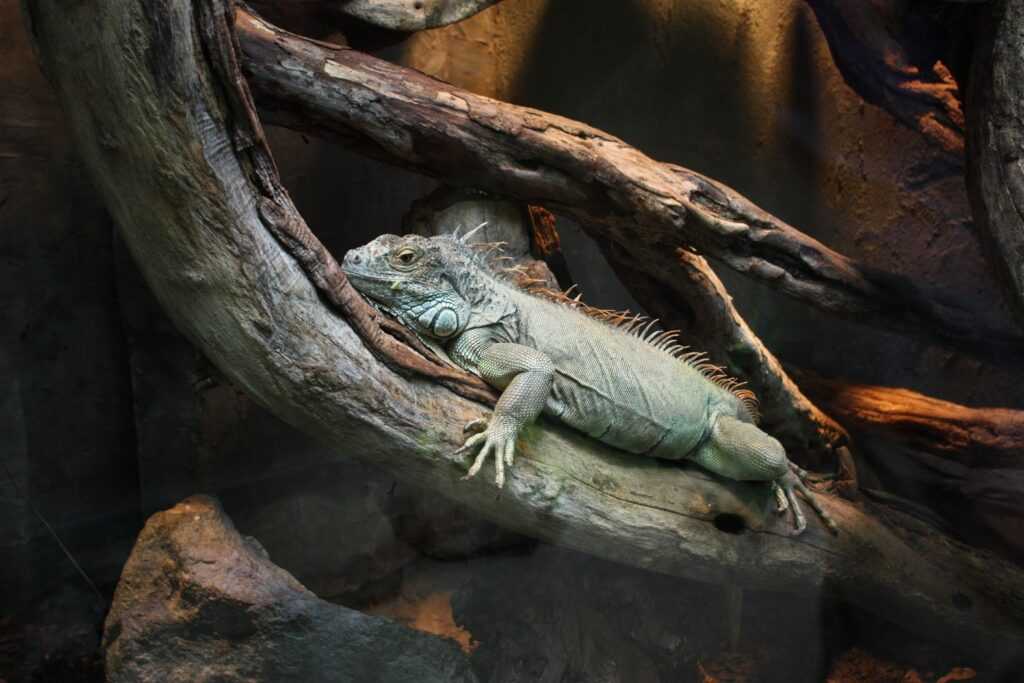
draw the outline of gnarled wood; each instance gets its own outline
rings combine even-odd
[[[229,105],[246,106],[245,86],[225,69],[227,9],[213,0],[146,3],[135,0],[94,0],[86,5],[37,0],[28,7],[42,59],[65,108],[87,170],[106,201],[144,275],[170,316],[225,374],[283,419],[434,493],[452,497],[511,528],[607,558],[680,576],[777,590],[834,592],[881,615],[972,648],[1020,647],[1024,641],[1024,572],[921,528],[889,527],[861,509],[826,496],[822,502],[844,531],[834,538],[815,523],[803,538],[786,535],[787,522],[764,512],[770,501],[766,487],[717,480],[689,468],[622,454],[546,422],[524,434],[515,469],[500,496],[485,478],[460,482],[467,461],[454,455],[465,420],[480,415],[480,408],[432,381],[402,378],[372,354],[344,319],[325,306],[299,263],[284,248],[302,253],[290,239],[276,241],[260,214],[272,165],[254,166],[252,154],[266,155],[257,119]],[[725,533],[714,525],[719,515],[738,515],[746,522],[746,533]],[[290,202],[278,201],[285,220],[297,220]]]
[[[905,276],[877,272],[846,258],[766,212],[726,186],[682,167],[656,162],[609,134],[562,117],[505,103],[458,89],[417,72],[348,49],[331,47],[293,36],[239,9],[237,20],[243,66],[264,116],[271,122],[337,140],[373,157],[443,179],[563,212],[577,219],[596,240],[613,242],[624,251],[654,256],[646,265],[668,279],[680,274],[675,249],[691,247],[794,298],[840,316],[894,330],[922,334],[971,351],[1019,352],[1024,339],[1018,332],[982,328],[971,312],[922,291]]]
[[[975,221],[996,271],[1004,285],[1019,322],[1024,323],[1024,164],[1024,54],[1021,49],[1021,35],[1024,30],[1024,3],[1019,0],[999,0],[989,5],[987,19],[980,24],[972,66],[968,100],[968,190]]]
[[[799,374],[799,380],[809,393],[847,426],[852,433],[862,462],[867,465],[862,484],[869,491],[876,486],[932,511],[953,534],[978,546],[993,548],[1019,562],[1024,560],[1024,431],[1024,411],[1001,408],[971,408],[899,388],[847,384]]]

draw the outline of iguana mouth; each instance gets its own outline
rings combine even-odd
[[[404,282],[408,278],[382,277],[362,270],[356,269],[342,265],[341,269],[349,279],[363,280],[370,282],[389,284],[396,282]]]

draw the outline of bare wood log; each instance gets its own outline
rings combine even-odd
[[[641,246],[655,257],[647,266],[671,277],[679,274],[675,249],[690,247],[801,301],[840,316],[894,330],[917,333],[974,352],[1019,353],[1023,340],[1017,331],[983,329],[971,312],[923,291],[906,277],[878,272],[846,258],[766,212],[726,186],[682,167],[656,162],[607,133],[559,116],[504,103],[458,89],[417,72],[348,49],[332,47],[293,36],[239,9],[236,17],[244,68],[264,117],[271,122],[339,141],[376,158],[460,185],[475,187],[564,213],[577,219],[595,239],[612,241],[627,252]]]
[[[929,22],[933,35],[926,35],[915,25],[916,32],[905,31],[908,25],[926,22],[924,18],[916,16],[917,22],[909,21],[907,15],[928,10],[919,4],[915,6],[903,0],[887,0],[883,2],[846,2],[842,0],[806,0],[814,12],[825,36],[834,61],[846,81],[862,98],[892,114],[900,123],[918,132],[943,153],[947,163],[958,168],[963,164],[965,123],[957,83],[948,66],[940,60],[937,46],[921,44],[929,39],[936,43],[942,41],[938,22]]]
[[[967,182],[973,213],[983,242],[1006,290],[1019,321],[1024,325],[1024,167],[1020,164],[1024,151],[1024,59],[1020,47],[1020,35],[1024,28],[1024,4],[1018,0],[1001,0],[990,4],[990,13],[980,26],[972,65],[968,101],[968,167]]]
[[[826,496],[823,503],[845,531],[835,538],[816,525],[800,539],[780,533],[786,523],[763,513],[770,495],[761,487],[720,481],[687,468],[622,454],[550,424],[538,426],[525,434],[513,476],[499,497],[487,480],[459,481],[467,462],[454,454],[465,419],[479,415],[479,407],[431,381],[404,379],[374,357],[346,321],[325,306],[298,261],[284,250],[300,251],[290,240],[276,241],[260,214],[272,165],[256,170],[251,154],[267,154],[261,135],[233,135],[229,131],[260,130],[258,120],[225,104],[246,105],[245,87],[223,65],[231,49],[224,8],[213,0],[144,3],[133,0],[95,0],[87,5],[38,0],[27,6],[39,52],[67,114],[86,168],[106,201],[149,284],[176,323],[228,377],[283,419],[432,492],[456,499],[513,529],[622,562],[679,576],[781,590],[827,590],[888,618],[973,648],[1021,647],[1024,638],[1024,572],[921,529],[911,533],[887,527],[865,511]],[[724,533],[714,523],[724,515],[738,516],[746,523],[746,533]],[[290,220],[299,220],[289,201],[277,204]]]
[[[999,408],[974,408],[944,401],[901,388],[845,384],[800,373],[797,378],[810,394],[848,427],[857,445],[858,456],[870,470],[863,483],[868,492],[877,487],[934,511],[953,534],[978,546],[992,548],[1020,562],[1024,561],[1024,498],[1019,494],[1024,488],[1024,411]]]

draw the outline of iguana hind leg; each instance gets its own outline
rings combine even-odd
[[[789,461],[781,444],[775,439],[751,424],[726,415],[719,415],[714,421],[710,435],[691,460],[711,471],[734,480],[771,482],[779,512],[784,512],[788,508],[792,508],[794,520],[794,535],[802,533],[806,527],[806,521],[795,493],[799,491],[832,532],[836,532],[836,525],[820,505],[803,481],[808,474]]]

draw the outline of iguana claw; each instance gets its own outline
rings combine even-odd
[[[488,420],[485,418],[476,418],[466,423],[463,429],[463,434],[478,433],[483,432],[486,428],[488,424]]]
[[[515,428],[502,424],[500,420],[496,419],[489,421],[481,417],[465,425],[464,432],[478,432],[469,437],[456,452],[456,456],[469,453],[479,445],[483,445],[469,469],[463,480],[472,478],[480,471],[489,453],[494,453],[496,474],[495,483],[498,488],[502,488],[505,481],[505,467],[511,467],[514,461],[514,452],[516,432]]]
[[[790,462],[790,471],[778,479],[772,482],[777,504],[777,512],[782,513],[789,507],[793,510],[795,529],[791,532],[794,536],[803,533],[807,525],[806,520],[795,493],[797,490],[821,518],[826,527],[834,534],[838,533],[838,527],[827,512],[823,509],[812,491],[808,489],[804,482],[809,476],[808,472]]]

